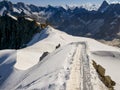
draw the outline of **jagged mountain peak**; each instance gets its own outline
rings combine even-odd
[[[8,7],[12,6],[12,2],[5,0],[1,1],[0,2],[0,8],[5,6],[6,8],[10,8]]]
[[[99,9],[98,10],[98,11],[103,12],[108,8],[109,4],[106,0],[104,0]]]
[[[105,6],[109,5],[108,1],[105,0],[103,1],[101,6]]]

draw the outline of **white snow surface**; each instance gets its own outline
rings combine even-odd
[[[8,13],[7,15],[13,19],[17,21],[17,18],[16,17],[11,15],[11,14]]]
[[[33,19],[29,18],[25,18],[26,20],[33,21]]]
[[[21,10],[20,10],[14,7],[13,10],[14,12],[21,13],[23,11]]]
[[[111,76],[112,79],[117,83],[115,87],[115,90],[119,90],[120,88],[120,73],[117,68],[120,68],[120,49],[110,46],[108,46],[97,41],[93,39],[81,37],[75,37],[55,29],[50,26],[47,27],[47,28],[40,33],[37,33],[27,45],[28,47],[18,50],[0,50],[0,90],[70,90],[70,85],[72,89],[73,88],[80,88],[80,90],[108,90],[108,88],[103,84],[99,78],[97,73],[93,67],[92,64],[92,60],[94,60],[99,64],[103,66],[106,70],[106,74]],[[40,59],[40,58],[44,52],[49,52],[49,53],[46,57],[41,60]],[[56,48],[60,43],[60,48],[56,49]],[[73,67],[76,66],[76,68]],[[77,83],[72,83],[75,82]],[[76,90],[78,89],[73,89]]]

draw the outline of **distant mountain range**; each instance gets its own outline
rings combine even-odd
[[[29,5],[25,4],[21,2],[14,4],[12,2],[3,0],[5,1],[3,1],[0,2],[0,14],[1,16],[5,16],[8,12],[11,15],[18,17],[21,16],[28,16],[40,22],[41,23],[45,23],[49,24],[55,28],[60,29],[60,30],[72,35],[79,36],[89,37],[94,38],[100,40],[102,39],[103,40],[111,41],[116,39],[120,39],[120,4],[118,3],[114,4],[110,4],[106,1],[103,1],[102,5],[97,9],[98,8],[94,5],[92,5],[88,8],[87,6],[74,7],[74,8],[67,7],[67,9],[64,8],[60,6],[58,7],[53,6],[49,5],[46,7],[36,6],[31,4]]]

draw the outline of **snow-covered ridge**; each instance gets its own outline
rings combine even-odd
[[[42,90],[40,89],[49,90],[65,90],[67,84],[67,89],[69,89],[69,86],[73,86],[72,81],[76,81],[75,87],[78,87],[82,89],[80,90],[86,89],[84,90],[88,90],[92,88],[91,90],[102,90],[107,90],[107,88],[100,80],[92,65],[91,61],[94,60],[99,64],[103,65],[105,68],[108,75],[110,75],[113,80],[117,83],[115,87],[116,90],[119,90],[119,83],[120,83],[119,79],[120,73],[116,73],[115,69],[120,67],[120,61],[119,63],[120,58],[118,57],[120,54],[120,49],[105,45],[95,40],[89,38],[77,37],[72,36],[48,26],[47,28],[40,33],[37,33],[33,38],[28,44],[28,47],[23,49],[17,50],[1,50],[0,53],[0,60],[2,60],[2,62],[0,62],[0,89],[3,90],[30,90],[35,89]],[[40,59],[40,58],[44,52],[49,52],[49,53],[46,57],[41,60]],[[56,49],[56,48],[60,43],[60,48]],[[76,65],[77,71],[75,70],[74,65]],[[79,73],[79,68],[80,70],[80,76],[77,73]],[[76,63],[80,61],[79,65]],[[74,75],[77,75],[76,77],[74,79]],[[90,82],[86,82],[87,79]],[[101,59],[103,63],[100,62]],[[73,74],[74,71],[76,74]],[[5,69],[7,70],[9,71],[5,71]],[[108,61],[110,60],[111,62]],[[117,63],[116,65],[114,64]],[[89,86],[88,88],[86,87]]]
[[[16,20],[18,19],[16,17],[11,15],[11,14],[8,13],[7,15],[13,19]]]

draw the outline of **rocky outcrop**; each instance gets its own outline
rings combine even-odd
[[[115,81],[112,80],[110,76],[106,75],[105,74],[105,67],[104,69],[101,65],[97,65],[97,64],[93,59],[93,65],[99,76],[101,80],[105,85],[106,86],[110,89],[108,90],[114,90],[114,87],[112,87],[116,85]]]
[[[40,61],[44,58],[50,53],[48,52],[44,52],[40,58],[39,61]]]
[[[59,43],[56,47],[57,50],[61,45]]]
[[[40,24],[40,27],[43,29],[47,27],[49,25],[45,24]]]
[[[97,66],[97,71],[100,75],[101,76],[105,76],[105,69],[100,65]]]
[[[109,88],[113,88],[114,85],[115,87],[115,82],[113,81],[112,80],[110,76],[104,76],[104,81],[105,85]]]

